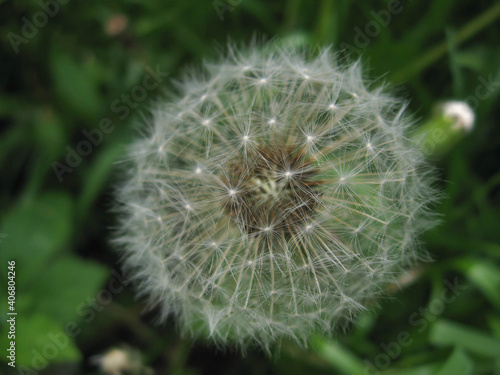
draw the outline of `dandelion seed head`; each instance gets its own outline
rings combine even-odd
[[[136,284],[140,295],[146,295],[160,308],[162,320],[174,314],[183,332],[213,340],[219,346],[236,346],[244,350],[253,344],[268,350],[278,340],[292,339],[303,345],[312,333],[331,334],[351,321],[379,295],[384,285],[394,280],[408,265],[425,258],[425,253],[417,247],[417,235],[433,225],[428,206],[437,195],[432,187],[433,173],[406,134],[411,121],[404,112],[405,104],[363,81],[360,64],[339,63],[331,52],[323,51],[317,57],[273,44],[244,50],[233,50],[218,62],[203,66],[203,73],[187,75],[180,85],[180,94],[152,111],[150,133],[132,144],[124,182],[117,191],[120,222],[114,241],[123,255],[125,269]]]

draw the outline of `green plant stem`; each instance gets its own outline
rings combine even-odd
[[[287,4],[285,10],[285,18],[283,30],[285,35],[292,32],[296,26],[300,8],[301,4],[301,0],[290,0]]]
[[[180,339],[175,346],[173,351],[168,348],[169,350],[164,353],[169,364],[168,369],[168,373],[174,375],[180,375],[185,373],[186,363],[188,359],[192,345],[191,340]]]
[[[358,357],[349,351],[336,341],[319,337],[320,336],[313,336],[310,341],[311,346],[315,351],[319,355],[335,369],[344,374],[355,375],[362,375],[366,373],[364,364]]]
[[[411,64],[404,69],[398,71],[390,77],[390,81],[395,82],[399,82],[407,79],[415,75],[424,70],[445,55],[449,46],[448,42],[444,41],[430,49],[412,64]],[[454,35],[451,41],[455,47],[466,41],[475,35],[489,25],[500,16],[500,2],[498,2],[474,19],[469,22]]]
[[[321,44],[325,43],[328,40],[333,38],[335,41],[335,33],[332,29],[332,26],[336,23],[332,21],[332,17],[336,17],[334,10],[334,0],[323,0],[319,7],[319,15],[315,32],[315,39],[316,43]]]
[[[139,315],[131,312],[115,302],[111,302],[106,308],[106,311],[117,321],[121,322],[132,330],[136,336],[146,343],[152,343],[160,339],[156,332],[151,329],[146,325],[140,321]]]

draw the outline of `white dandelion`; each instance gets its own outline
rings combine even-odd
[[[411,122],[403,113],[405,104],[384,93],[383,88],[370,88],[363,80],[359,63],[341,65],[328,49],[314,55],[272,45],[231,52],[219,62],[204,65],[203,72],[186,78],[177,97],[153,110],[149,135],[133,144],[126,181],[117,190],[121,220],[115,238],[130,276],[136,281],[139,294],[148,296],[150,303],[159,307],[163,318],[174,314],[183,332],[209,338],[222,347],[230,345],[245,349],[252,344],[266,349],[285,337],[305,345],[311,333],[330,334],[348,323],[412,262],[426,256],[417,246],[417,236],[433,224],[427,208],[436,195],[431,186],[432,174],[413,145],[404,135]]]

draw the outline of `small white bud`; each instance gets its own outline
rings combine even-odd
[[[472,130],[475,120],[475,115],[473,110],[466,102],[462,101],[449,101],[442,104],[442,109],[444,117],[448,118],[455,121],[455,126],[468,132]]]
[[[105,354],[95,356],[90,359],[93,364],[98,366],[101,371],[108,375],[122,375],[125,373],[133,375],[151,375],[153,374],[152,370],[143,366],[140,353],[136,350],[125,348],[116,348],[108,350]]]

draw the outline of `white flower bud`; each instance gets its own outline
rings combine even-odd
[[[140,375],[143,368],[139,352],[129,349],[114,348],[101,355],[92,357],[92,362],[99,367],[100,370],[106,374],[113,375],[121,375],[125,373],[133,375]]]
[[[449,101],[442,104],[443,117],[453,120],[456,127],[465,131],[471,131],[474,125],[475,117],[474,111],[472,109],[466,102],[460,101]]]

